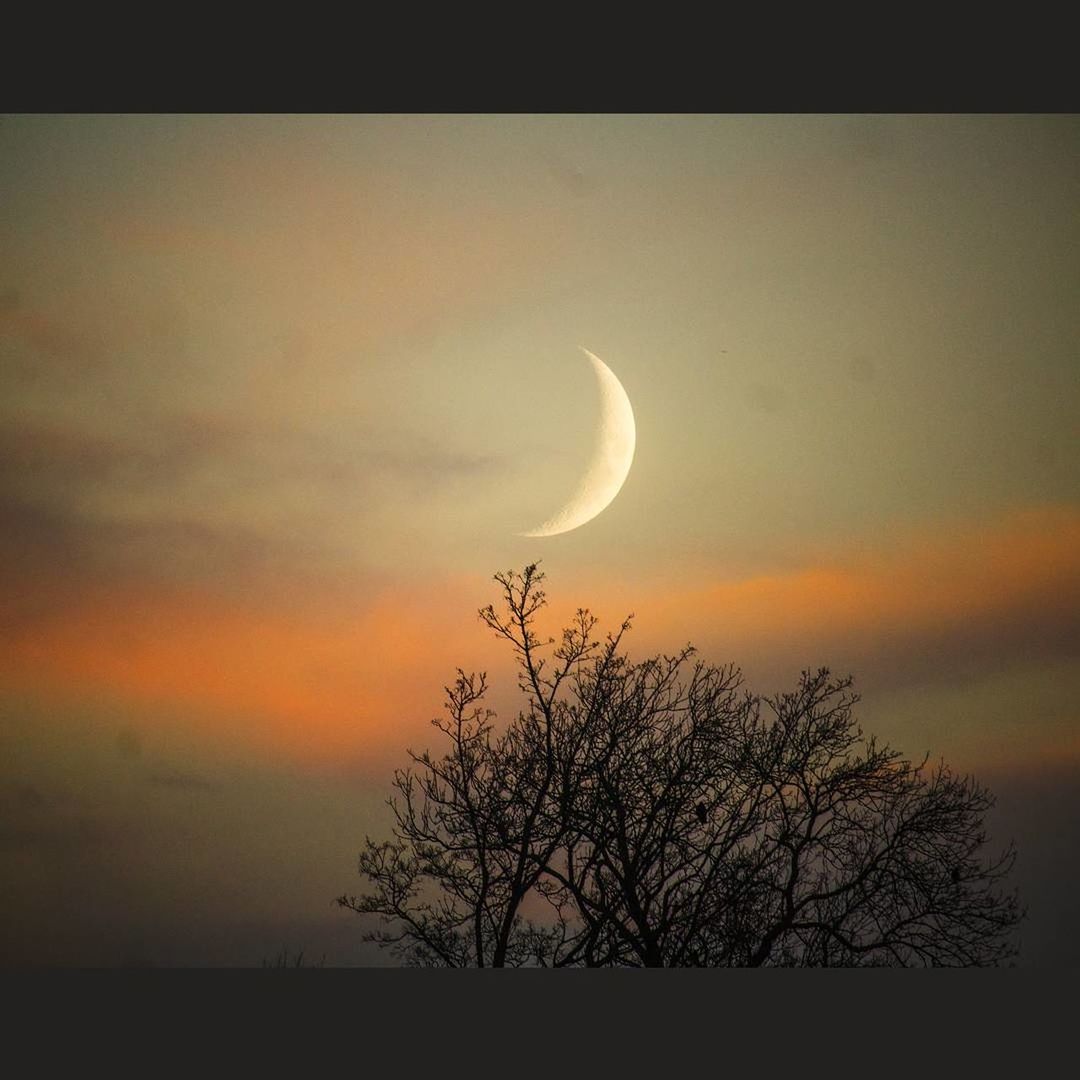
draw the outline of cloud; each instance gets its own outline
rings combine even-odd
[[[101,490],[126,497],[137,514],[139,505],[155,493],[175,493],[180,485],[210,470],[219,482],[256,483],[271,491],[295,483],[337,486],[344,483],[370,489],[372,477],[384,474],[398,480],[436,486],[457,478],[468,479],[496,473],[504,463],[499,455],[469,453],[440,445],[422,432],[384,429],[364,423],[345,437],[332,429],[310,430],[276,421],[187,412],[164,412],[130,432],[104,434],[66,422],[15,418],[0,422],[0,491],[70,508]]]
[[[134,582],[214,582],[227,593],[252,587],[253,582],[272,576],[275,567],[292,566],[300,560],[296,553],[254,530],[210,524],[199,520],[163,517],[147,520],[110,520],[79,509],[13,498],[0,492],[0,580],[6,599],[0,614],[0,636],[28,631],[38,622],[77,606],[97,591]]]
[[[88,588],[29,624],[7,626],[0,658],[0,684],[61,706],[91,694],[144,705],[151,724],[154,708],[185,709],[188,728],[205,740],[266,748],[303,760],[331,760],[400,750],[405,731],[422,731],[439,708],[443,683],[468,650],[469,632],[482,639],[474,615],[477,590],[449,580],[426,578],[370,590],[327,584],[291,595],[259,593],[225,595],[216,590],[143,583],[111,584]]]
[[[23,784],[18,788],[17,795],[18,802],[24,807],[31,808],[36,808],[41,806],[45,803],[45,798],[37,787],[29,784]]]
[[[15,783],[0,785],[0,805],[3,809],[5,818],[9,825],[16,817],[25,816],[34,819],[42,809],[46,807],[49,801],[37,784],[18,779]]]
[[[493,596],[491,583],[481,578],[449,578],[424,568],[409,577],[355,579],[316,577],[230,590],[138,576],[85,583],[31,621],[7,623],[0,663],[0,682],[76,695],[105,692],[123,700],[191,708],[191,725],[206,735],[278,748],[277,752],[313,759],[399,751],[437,710],[446,676],[458,665],[501,671],[507,660],[476,624],[474,610]],[[608,626],[631,610],[638,616],[628,644],[636,655],[695,643],[709,662],[736,661],[754,676],[756,690],[771,692],[802,668],[826,665],[855,674],[864,693],[935,683],[954,685],[1015,664],[1080,654],[1080,510],[1066,506],[1041,508],[898,538],[877,553],[855,547],[820,556],[804,568],[740,579],[687,582],[677,586],[551,577],[549,629],[583,603],[601,615]]]
[[[208,792],[217,790],[218,785],[196,774],[174,771],[153,773],[148,777],[148,781],[152,786],[184,791],[201,791]]]
[[[126,429],[116,424],[96,429],[58,416],[10,417],[0,420],[0,498],[11,504],[23,503],[41,519],[48,514],[54,519],[106,515],[105,508],[136,518],[144,516],[164,492],[175,494],[204,471],[242,464],[244,454],[256,451],[248,428],[210,415],[188,414],[148,416]]]
[[[352,534],[358,522],[374,519],[392,506],[426,506],[438,497],[453,497],[462,485],[496,477],[505,465],[501,458],[442,447],[422,435],[362,432],[352,441],[255,420],[244,422],[202,414],[177,414],[137,433],[105,435],[75,426],[19,419],[0,425],[0,579],[10,592],[0,626],[20,624],[76,600],[87,588],[110,583],[153,582],[203,584],[231,593],[311,587],[314,578],[343,574],[356,584],[365,572],[356,566]]]
[[[33,423],[18,419],[0,428],[0,479],[6,486],[21,483],[37,486],[52,480],[60,484],[75,485],[106,477],[136,456],[134,450],[115,438],[105,437],[57,423]]]
[[[89,813],[61,819],[52,818],[29,821],[9,820],[0,825],[0,852],[10,853],[14,852],[45,853],[51,855],[79,854],[104,848],[112,848],[138,834],[138,830],[130,823],[108,820]]]
[[[30,308],[23,303],[18,290],[10,290],[8,302],[0,306],[0,339],[19,342],[25,349],[13,350],[10,366],[5,365],[5,380],[23,384],[37,384],[48,379],[57,380],[63,386],[74,387],[89,375],[99,373],[107,367],[111,351],[109,339],[89,328],[73,327],[69,322],[37,308]]]
[[[130,759],[137,759],[142,756],[143,748],[142,741],[138,732],[130,728],[124,728],[117,733],[115,744],[117,753],[122,757]]]
[[[860,545],[820,554],[804,567],[739,579],[709,581],[708,569],[700,569],[697,581],[659,587],[612,588],[607,582],[552,584],[552,591],[570,589],[585,603],[615,619],[631,609],[637,613],[635,637],[650,647],[669,648],[691,639],[713,660],[730,659],[769,674],[825,664],[851,666],[864,686],[885,687],[940,681],[958,681],[1029,659],[1080,656],[1080,509],[1065,505],[1016,510],[992,521],[967,521],[937,530],[911,531],[872,551]]]

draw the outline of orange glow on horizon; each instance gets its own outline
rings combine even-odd
[[[240,605],[206,593],[126,586],[86,593],[61,611],[8,633],[0,677],[6,686],[36,693],[49,686],[69,694],[104,693],[142,704],[165,703],[192,707],[192,725],[208,732],[227,713],[231,739],[260,745],[300,760],[330,760],[343,755],[398,753],[441,707],[441,689],[457,668],[497,670],[506,653],[474,617],[475,609],[496,597],[495,585],[462,580],[384,593],[347,612],[343,597],[313,596],[304,607]],[[1035,607],[1074,611],[1080,591],[1080,512],[1052,509],[1017,514],[991,530],[968,530],[943,538],[925,537],[890,555],[850,557],[799,571],[669,592],[643,590],[632,598],[643,646],[672,649],[717,625],[746,652],[764,652],[794,637],[820,643],[897,631],[911,634],[948,632]],[[546,583],[553,605],[543,625],[552,631],[560,616],[585,602],[611,627],[621,613],[626,588],[598,580],[582,593],[572,582],[552,578]]]

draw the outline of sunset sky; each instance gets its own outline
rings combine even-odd
[[[633,611],[632,656],[696,644],[707,662],[740,664],[750,689],[772,694],[819,665],[855,675],[863,726],[914,758],[940,757],[997,791],[993,840],[1020,848],[1015,880],[1030,908],[1021,964],[1080,963],[1080,484],[1080,118],[1073,116],[585,116],[0,116],[0,946],[0,963],[256,965],[285,947],[338,964],[386,962],[360,944],[361,921],[331,901],[361,887],[354,863],[365,834],[386,835],[391,774],[410,748],[438,747],[430,722],[456,667],[489,670],[499,711],[516,707],[507,655],[475,616],[497,593],[493,573],[542,559],[553,631],[579,605],[612,627]],[[599,517],[559,537],[520,537],[557,510],[589,461],[598,401],[582,345],[609,364],[633,403],[638,445],[626,485]]]

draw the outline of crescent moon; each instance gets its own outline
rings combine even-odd
[[[622,487],[630,471],[636,444],[636,430],[634,416],[628,395],[610,368],[589,350],[579,346],[589,359],[600,389],[600,414],[594,451],[588,467],[576,488],[564,506],[548,520],[530,531],[518,534],[527,537],[548,537],[575,529],[596,517],[612,502]]]

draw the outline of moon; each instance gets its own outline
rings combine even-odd
[[[594,451],[588,467],[569,499],[559,511],[536,528],[518,535],[529,537],[546,537],[564,533],[579,527],[599,515],[616,497],[629,474],[636,446],[636,429],[633,411],[626,391],[609,367],[592,352],[579,346],[591,363],[600,390],[600,412]]]

